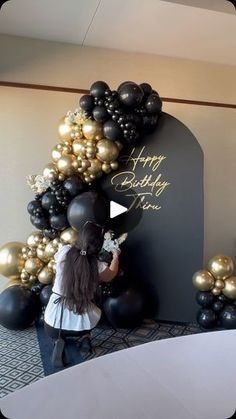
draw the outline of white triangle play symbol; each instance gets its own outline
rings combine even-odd
[[[123,213],[127,212],[128,210],[127,208],[122,205],[119,204],[113,201],[110,201],[110,218],[114,218],[118,216]]]

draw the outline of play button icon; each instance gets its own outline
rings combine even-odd
[[[111,219],[116,217],[128,211],[128,208],[114,201],[110,201],[110,217]]]

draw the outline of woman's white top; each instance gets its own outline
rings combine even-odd
[[[60,297],[58,296],[62,294],[61,289],[61,285],[63,274],[63,267],[66,255],[68,251],[71,247],[70,245],[65,245],[56,253],[54,257],[56,262],[56,274],[54,284],[52,289],[53,293],[51,295],[47,306],[45,311],[44,318],[45,322],[51,327],[60,328],[60,320],[61,314],[62,302],[54,303]],[[64,306],[63,312],[62,329],[74,331],[78,331],[89,330],[96,326],[101,316],[101,311],[95,304],[91,303],[90,307],[85,313],[81,314],[77,314],[70,310]],[[103,262],[98,261],[98,271],[100,275],[107,267],[107,264]]]

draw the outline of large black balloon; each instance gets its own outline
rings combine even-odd
[[[232,305],[226,305],[220,314],[220,325],[225,328],[228,329],[235,329],[236,327],[236,306]]]
[[[217,320],[217,317],[214,311],[210,309],[204,308],[206,309],[201,309],[197,314],[197,321],[200,326],[204,328],[209,329],[213,328],[216,324]]]
[[[116,122],[112,120],[109,120],[104,123],[103,128],[104,136],[108,139],[113,141],[118,140],[124,136],[120,127]]]
[[[93,109],[94,105],[94,98],[90,95],[84,95],[80,98],[79,102],[81,109],[87,112],[91,111]]]
[[[132,328],[140,325],[143,319],[144,311],[144,302],[142,297],[140,293],[132,289],[127,290],[122,292],[119,296],[115,297],[111,297],[107,298],[104,304],[104,310],[108,320],[114,327],[119,328]]]
[[[106,121],[109,117],[109,116],[105,107],[103,106],[95,106],[92,113],[93,114],[93,118],[98,122],[100,122],[102,123]]]
[[[45,192],[45,193],[42,198],[41,203],[43,208],[47,210],[51,209],[50,208],[50,207],[54,207],[58,206],[58,202],[56,196],[51,192]]]
[[[91,95],[97,98],[101,98],[105,95],[105,91],[109,89],[109,86],[103,81],[96,81],[91,85],[90,90]]]
[[[117,89],[118,93],[120,92],[120,89],[122,89],[124,85],[129,84],[136,84],[132,81],[125,81],[123,82],[119,85]]]
[[[45,217],[39,217],[32,215],[30,216],[30,220],[34,227],[35,227],[40,230],[42,230],[48,227],[49,223],[47,218]]]
[[[147,99],[145,103],[145,106],[147,110],[150,114],[156,114],[161,112],[162,106],[162,102],[158,94],[151,94]]]
[[[0,324],[5,327],[12,330],[22,330],[30,326],[35,319],[39,311],[39,307],[38,305],[36,296],[28,289],[24,287],[16,285],[8,288],[3,291],[0,295]]]
[[[97,192],[93,191],[88,191],[90,192],[85,192],[78,196],[74,198],[68,206],[67,215],[68,220],[71,227],[78,231],[84,225],[86,221],[91,221],[100,225],[104,226],[109,216],[109,208],[108,203],[102,195]]]
[[[145,97],[147,97],[152,94],[153,90],[152,92],[152,88],[150,84],[146,83],[142,83],[141,85],[140,83],[140,86],[143,91]]]
[[[43,287],[40,293],[40,301],[42,305],[42,306],[46,306],[47,305],[49,300],[52,293],[52,285],[45,285],[47,286]]]
[[[204,308],[211,307],[212,303],[213,303],[214,297],[212,293],[210,292],[202,292],[198,291],[196,295],[196,300],[199,305]]]
[[[52,228],[57,230],[61,230],[65,229],[68,225],[68,221],[67,218],[66,213],[59,213],[61,214],[53,215],[50,218],[50,223]]]
[[[84,184],[82,180],[82,179],[77,176],[73,176],[68,178],[64,181],[63,186],[69,193],[70,195],[74,197],[75,196],[82,192],[85,188]]]
[[[134,83],[126,83],[121,87],[119,89],[119,96],[120,100],[125,106],[130,107],[134,107],[138,106],[141,102],[143,98],[144,93],[140,86]]]
[[[37,200],[33,200],[28,203],[27,210],[30,215],[34,215],[34,214],[37,209],[41,209],[42,208],[41,206],[41,202]]]

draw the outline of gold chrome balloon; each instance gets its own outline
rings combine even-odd
[[[76,240],[78,236],[78,232],[73,229],[74,228],[69,227],[62,232],[60,236],[60,239],[63,244],[73,244]]]
[[[37,250],[37,257],[44,262],[48,262],[49,258],[46,254],[45,256],[45,247],[38,247]]]
[[[211,291],[213,295],[217,296],[221,294],[221,289],[214,287]]]
[[[59,135],[61,140],[64,141],[69,141],[71,140],[72,126],[72,125],[66,123],[65,121],[65,117],[63,117],[60,121],[59,127],[58,130]]]
[[[85,121],[82,126],[82,130],[85,138],[89,140],[98,140],[102,139],[103,135],[103,128],[102,124],[93,120],[88,119],[88,120]]]
[[[53,181],[57,179],[58,177],[58,170],[55,164],[54,163],[50,163],[46,165],[43,171],[43,176],[47,179],[51,181]]]
[[[53,271],[46,266],[39,272],[38,279],[40,283],[45,284],[49,284],[53,281],[54,275]]]
[[[116,161],[112,162],[110,164],[112,170],[117,170],[119,166],[118,162]]]
[[[44,253],[46,255],[44,256],[48,258],[49,261],[53,256],[54,256],[58,249],[57,250],[57,246],[54,245],[53,242],[50,242],[46,245]]]
[[[202,270],[197,272],[193,275],[193,284],[195,288],[201,291],[208,291],[214,288],[214,279],[210,272],[209,272],[205,270]]]
[[[209,270],[216,279],[220,279],[224,280],[232,275],[234,267],[232,259],[230,257],[223,255],[217,255],[215,256],[209,260],[208,264],[208,268]]]
[[[72,147],[73,149],[73,153],[77,156],[81,155],[85,155],[86,151],[86,144],[85,140],[81,139],[79,140],[77,140],[73,141]]]
[[[223,290],[222,291],[225,296],[231,299],[236,299],[236,276],[231,276],[231,277],[226,279],[225,282],[225,286]]]
[[[108,163],[109,163],[116,160],[119,155],[119,151],[118,147],[115,142],[113,142],[107,139],[103,139],[97,142],[97,153],[96,157],[103,162]]]
[[[75,169],[73,165],[73,162],[77,161],[75,156],[71,154],[66,154],[68,155],[64,155],[58,160],[57,165],[57,166],[59,170],[63,175],[70,176],[74,174],[75,173]]]
[[[37,276],[35,275],[30,275],[29,280],[28,280],[31,285],[33,285],[37,280]]]
[[[44,264],[39,258],[29,258],[25,263],[25,268],[26,272],[27,272],[32,275],[36,275],[42,268]]]
[[[97,159],[94,159],[90,160],[90,166],[88,168],[88,173],[93,175],[97,175],[98,172],[99,174],[102,170],[102,163]]]
[[[223,280],[219,279],[215,281],[215,287],[221,290],[224,288],[225,284],[225,282]]]
[[[27,241],[28,246],[35,247],[37,247],[43,239],[43,235],[42,232],[38,231],[35,231],[33,232],[28,236]]]
[[[64,181],[66,177],[65,176],[64,174],[60,173],[59,174],[58,179],[62,181]]]
[[[59,147],[58,149],[58,145],[56,146],[52,149],[52,159],[55,163],[56,162],[61,158],[62,154],[62,151]]]
[[[0,274],[10,279],[18,279],[23,268],[25,263],[22,252],[22,248],[25,247],[25,244],[20,242],[8,242],[0,248]]]
[[[107,163],[103,163],[102,166],[102,171],[107,174],[108,174],[112,171],[111,166],[111,165]]]

